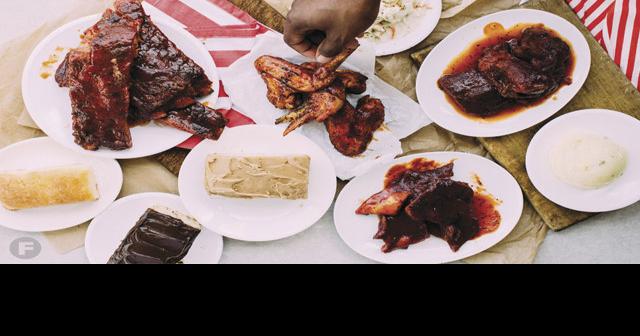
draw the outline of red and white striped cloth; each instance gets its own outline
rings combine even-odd
[[[596,38],[636,87],[640,89],[640,0],[566,0]]]
[[[226,0],[146,0],[146,10],[150,16],[164,16],[184,28],[196,37],[202,40],[215,62],[220,74],[223,74],[227,67],[246,54],[252,49],[256,36],[269,30],[245,12],[239,9]],[[231,127],[253,123],[253,121],[235,109],[224,89],[223,83],[221,82],[218,102],[213,107],[225,115]],[[190,149],[200,142],[199,138],[193,137],[178,147]]]

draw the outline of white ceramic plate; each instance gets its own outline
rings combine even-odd
[[[483,17],[460,28],[443,40],[429,55],[422,65],[417,80],[417,95],[423,109],[432,120],[442,127],[456,133],[468,136],[481,137],[495,137],[515,133],[533,126],[551,117],[569,102],[580,90],[587,78],[590,70],[591,58],[590,50],[586,39],[578,29],[563,18],[547,12],[528,9],[515,9],[501,12]],[[517,24],[526,23],[541,23],[557,32],[567,41],[571,44],[575,58],[575,67],[572,84],[561,88],[543,103],[504,119],[490,122],[470,119],[462,115],[447,101],[445,93],[438,87],[437,82],[451,61],[461,54],[474,42],[484,38],[483,28],[490,23],[499,23],[507,29]]]
[[[47,37],[36,47],[26,64],[22,80],[22,91],[25,105],[29,113],[38,126],[53,139],[64,146],[76,151],[95,156],[122,159],[138,158],[153,155],[169,149],[185,141],[191,136],[189,133],[155,123],[131,129],[133,146],[131,149],[120,151],[101,149],[97,151],[88,151],[75,144],[72,129],[71,104],[67,88],[60,88],[55,81],[53,74],[70,49],[79,46],[81,33],[98,21],[99,16],[95,15],[76,20],[56,30]],[[219,78],[215,64],[209,53],[200,41],[182,28],[162,17],[156,16],[153,21],[181,50],[203,68],[213,83],[214,93],[201,99],[214,106],[218,96],[219,88]],[[59,62],[47,69],[43,68],[42,63],[50,58],[54,54],[58,55]],[[40,76],[43,72],[51,74],[46,80]],[[66,48],[63,52],[55,52],[58,47]]]
[[[102,214],[94,219],[88,229],[85,241],[85,251],[91,264],[106,264],[128,233],[134,226],[147,209],[157,205],[164,206],[187,215],[188,213],[177,195],[160,193],[143,193],[129,196],[116,201]],[[223,240],[221,236],[203,228],[201,232],[197,237],[187,255],[183,260],[185,264],[217,264],[222,256],[223,246]]]
[[[640,201],[640,148],[637,143],[640,136],[640,121],[628,115],[614,111],[598,109],[578,111],[561,116],[550,122],[537,133],[530,143],[526,159],[526,167],[530,178],[534,185],[542,194],[553,202],[569,209],[586,212],[606,212],[623,208]],[[609,185],[599,189],[581,189],[562,182],[554,174],[551,166],[550,153],[571,132],[604,135],[627,150],[628,156],[628,164],[624,175]]]
[[[367,38],[366,40],[371,42],[374,46],[376,51],[376,56],[385,56],[399,53],[409,49],[415,46],[424,40],[432,33],[439,21],[442,13],[442,0],[424,0],[427,9],[417,11],[407,19],[405,23],[401,24],[395,38],[385,37],[381,39],[377,39]]]
[[[76,226],[90,220],[102,212],[117,198],[123,183],[123,176],[121,168],[117,161],[111,159],[90,157],[68,150],[47,137],[41,137],[17,143],[0,150],[0,160],[2,164],[1,171],[28,170],[80,164],[91,167],[97,181],[100,197],[97,201],[13,211],[7,210],[0,205],[0,225],[19,231],[32,232],[43,232],[60,230]]]
[[[390,163],[382,165],[351,181],[343,190],[337,199],[334,211],[334,221],[339,235],[348,246],[361,255],[376,261],[395,264],[414,263],[442,263],[454,261],[469,257],[488,249],[502,240],[511,232],[520,219],[523,208],[523,197],[520,187],[512,176],[496,163],[479,156],[464,153],[446,152],[438,152],[413,155],[397,159]],[[408,250],[397,250],[386,254],[381,251],[383,241],[372,239],[378,230],[378,217],[358,215],[354,211],[370,196],[382,190],[385,175],[392,166],[409,162],[418,157],[445,163],[455,159],[453,179],[475,185],[473,176],[477,174],[488,192],[503,202],[497,208],[503,218],[498,230],[465,243],[458,252],[453,252],[445,241],[432,236],[423,242],[410,246]]]
[[[251,125],[227,129],[218,142],[204,141],[192,150],[182,166],[179,177],[179,185],[180,195],[189,212],[201,223],[208,228],[226,237],[247,241],[270,241],[285,238],[301,232],[313,225],[326,213],[335,196],[337,181],[334,167],[324,151],[306,137],[295,133],[283,138],[281,129],[273,126],[263,126]],[[309,190],[309,198],[305,200],[251,199],[240,199],[210,196],[205,189],[205,164],[207,155],[215,153],[237,155],[308,155],[311,159]]]

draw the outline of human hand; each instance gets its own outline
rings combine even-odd
[[[324,64],[342,51],[346,45],[365,32],[375,21],[378,15],[380,6],[380,0],[295,0],[289,13],[285,24],[284,37],[286,43],[301,54]]]

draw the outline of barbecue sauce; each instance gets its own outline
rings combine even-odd
[[[476,239],[482,236],[496,231],[500,226],[502,219],[501,215],[497,208],[502,202],[486,191],[484,184],[478,175],[474,174],[472,178],[474,193],[471,207],[472,217],[477,219],[479,227],[479,231],[473,239]],[[395,165],[389,169],[385,177],[384,186],[387,188],[401,179],[406,172],[427,172],[442,167],[453,162],[443,163],[422,158],[419,158],[406,163]],[[393,237],[402,236],[402,232],[408,237],[414,238],[416,242],[412,243],[413,244],[424,240],[422,232],[422,227],[411,230],[407,230],[408,225],[416,225],[416,223],[409,220],[407,216],[397,216],[393,222],[400,226],[393,231],[387,228],[385,231],[394,233]],[[379,233],[377,238],[381,239],[382,235]]]
[[[446,68],[443,75],[457,74],[476,69],[479,60],[482,56],[485,49],[504,43],[512,39],[520,39],[524,29],[540,25],[541,24],[523,23],[517,24],[508,29],[504,27],[499,23],[494,23],[487,24],[483,29],[485,37],[473,43],[461,54],[454,59]],[[488,116],[480,116],[467,111],[451,97],[447,94],[445,99],[460,113],[467,118],[478,121],[492,122],[504,120],[509,118],[532,107],[539,106],[549,99],[557,99],[555,93],[568,83],[561,83],[555,91],[547,95],[535,100],[514,102],[505,106]],[[545,26],[543,28],[553,36],[561,39],[571,48],[571,54],[567,68],[566,78],[571,78],[575,68],[575,55],[572,44],[561,36],[555,31]]]

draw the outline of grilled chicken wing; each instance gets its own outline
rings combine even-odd
[[[311,93],[324,89],[331,85],[336,79],[336,71],[341,64],[358,48],[359,44],[356,42],[349,46],[341,53],[329,62],[313,70],[289,62],[281,58],[270,56],[262,56],[255,61],[255,66],[259,73],[265,73],[277,79],[290,88],[298,92]]]
[[[360,100],[356,108],[346,102],[343,108],[340,112],[328,119],[325,123],[331,142],[338,151],[344,155],[353,157],[361,154],[365,151],[372,140],[374,132],[383,124],[385,117],[385,108],[380,100],[366,96]]]
[[[267,87],[267,98],[269,102],[279,109],[296,109],[302,104],[302,98],[301,94],[294,91],[275,78],[263,72],[261,75]]]
[[[368,77],[358,72],[349,70],[337,70],[336,73],[337,75],[337,79],[341,81],[345,87],[347,93],[352,94],[361,94],[365,92],[367,88]],[[320,67],[322,63],[312,62],[302,63],[301,66],[303,68],[314,71]]]
[[[284,135],[287,135],[296,129],[309,122],[314,120],[319,122],[323,122],[342,109],[346,101],[346,93],[345,88],[341,81],[336,80],[332,85],[320,91],[309,94],[305,102],[301,108],[286,115],[276,120],[276,124],[280,124],[286,122],[290,122],[289,127],[285,130]]]

